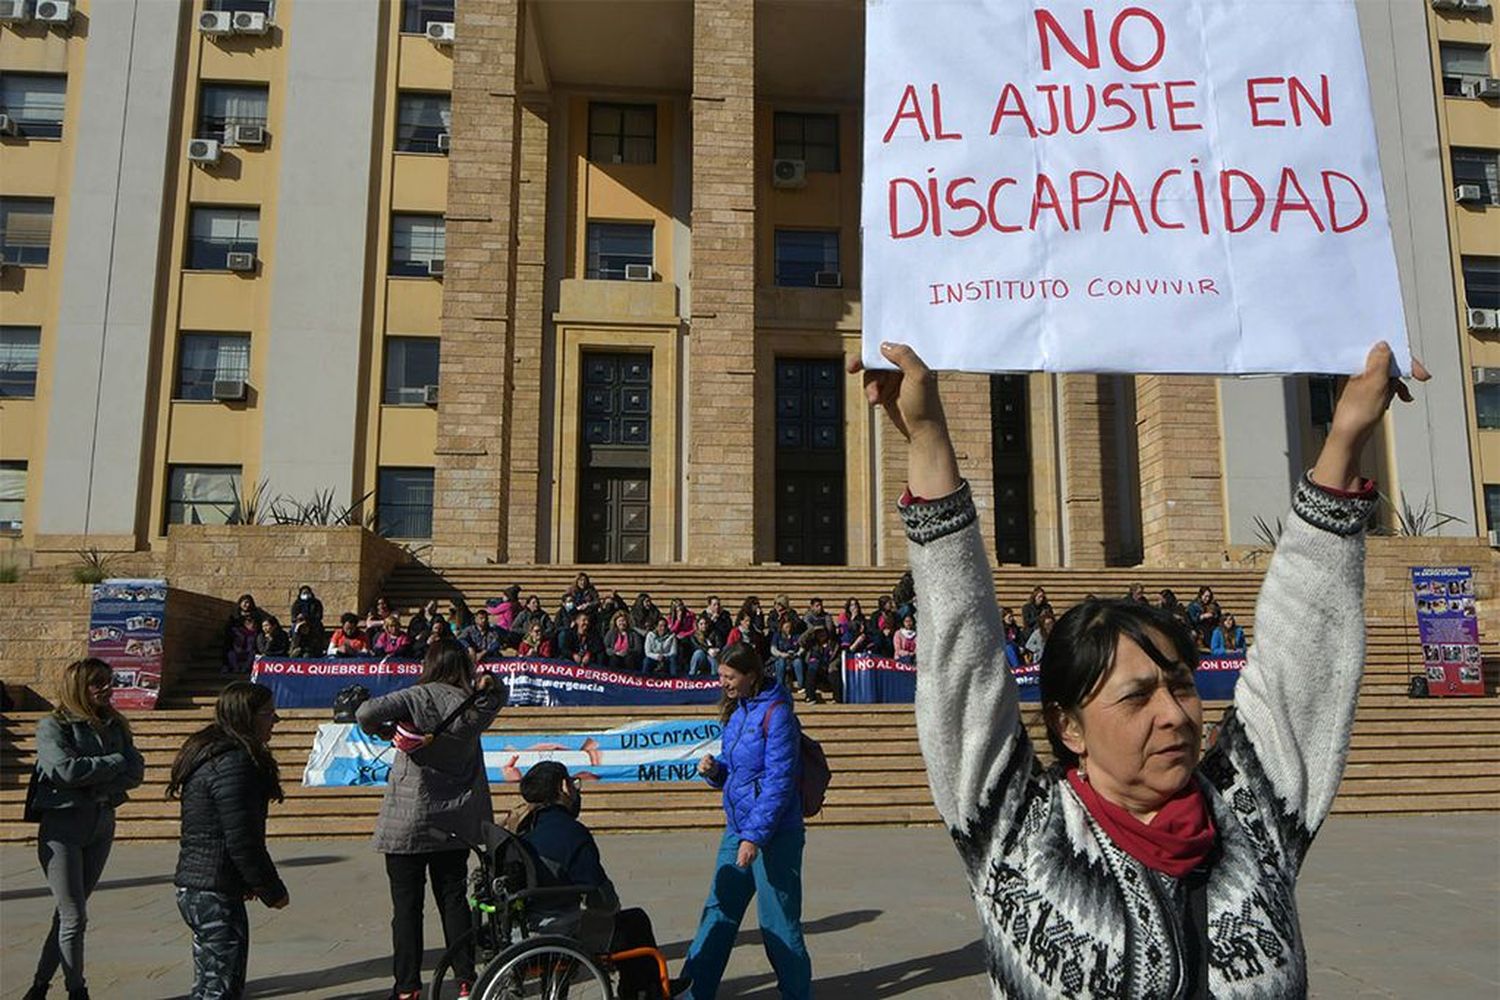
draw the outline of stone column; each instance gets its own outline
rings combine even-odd
[[[1226,546],[1218,398],[1214,379],[1208,377],[1138,376],[1136,382],[1144,563],[1155,566],[1200,566],[1221,564]]]
[[[1102,378],[1086,374],[1063,374],[1058,376],[1059,408],[1059,429],[1063,467],[1060,471],[1062,484],[1061,497],[1066,529],[1065,566],[1102,567],[1107,564],[1105,493],[1105,451],[1108,443],[1103,430],[1103,408],[1107,402],[1101,390]]]
[[[508,485],[508,554],[512,562],[533,562],[539,558],[538,534],[542,438],[541,423],[543,364],[543,333],[545,322],[544,281],[548,186],[549,106],[529,102],[521,110],[520,177],[518,186],[514,329],[512,367],[510,437],[511,441]]]
[[[458,3],[454,59],[444,289],[434,501],[434,559],[445,564],[509,559],[508,492],[512,365],[516,292],[516,210],[520,171],[521,110],[517,95],[521,24],[519,0]]]
[[[753,0],[694,0],[694,36],[692,112],[692,303],[687,369],[688,412],[687,557],[695,563],[747,564],[755,553],[753,481],[739,461],[731,468],[724,456],[751,456],[754,446],[755,316],[754,312],[755,252],[754,49],[755,21]]]

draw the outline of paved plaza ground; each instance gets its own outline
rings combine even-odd
[[[1500,816],[1334,819],[1326,825],[1306,864],[1299,892],[1315,997],[1500,997]],[[811,832],[805,873],[807,928],[821,1000],[875,1000],[892,997],[968,1000],[987,996],[976,921],[950,841],[934,829],[817,829]],[[274,843],[293,901],[285,911],[252,908],[251,997],[383,998],[388,987],[388,896],[381,862],[361,840]],[[87,956],[93,995],[102,1000],[163,1000],[185,996],[191,978],[189,937],[177,914],[170,885],[175,856],[173,845],[118,845],[92,904]],[[601,837],[604,859],[626,902],[648,906],[674,971],[694,931],[716,836],[706,832]],[[52,909],[31,849],[6,845],[0,852],[0,995],[8,1000],[23,993]],[[776,995],[751,914],[742,935],[721,996],[773,1000]],[[429,968],[440,932],[429,911]]]

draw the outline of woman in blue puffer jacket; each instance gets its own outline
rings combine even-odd
[[[758,915],[765,948],[784,1000],[811,998],[811,964],[801,927],[802,863],[805,835],[799,788],[800,730],[788,691],[766,674],[760,656],[746,644],[736,644],[722,651],[717,664],[724,693],[719,712],[723,723],[722,760],[709,755],[700,760],[699,772],[713,787],[722,788],[726,824],[701,922],[682,971],[691,980],[693,1000],[714,1000],[742,919],[752,897],[758,897]]]

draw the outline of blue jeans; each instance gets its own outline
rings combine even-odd
[[[800,828],[775,833],[762,847],[748,871],[735,865],[740,839],[734,832],[726,830],[720,843],[713,879],[696,934],[681,973],[692,978],[692,1000],[714,1000],[743,917],[753,896],[757,898],[758,915],[766,954],[773,968],[782,1000],[808,1000],[812,995],[812,969],[801,926],[802,863],[806,832]]]
[[[698,649],[693,652],[689,665],[688,676],[698,675],[700,666],[703,673],[711,675],[716,671],[716,665],[713,659],[704,650]]]
[[[801,657],[791,657],[787,658],[775,658],[774,663],[775,677],[778,684],[785,685],[785,676],[789,665],[799,688],[805,688],[805,679],[806,669],[804,661]]]

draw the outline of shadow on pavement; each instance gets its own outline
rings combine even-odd
[[[94,889],[95,894],[111,890],[137,888],[159,885],[170,885],[174,878],[173,873],[102,881]],[[349,859],[346,855],[317,855],[277,861],[277,868],[291,868],[340,863]],[[50,889],[45,885],[24,889],[0,890],[0,902],[46,897],[50,894]]]
[[[827,916],[803,923],[803,934],[809,936],[843,931],[876,920],[884,913],[880,910],[858,910]],[[664,957],[670,962],[684,959],[692,941],[678,941],[659,945]],[[735,940],[735,948],[763,944],[763,938],[759,929],[740,931]]]

